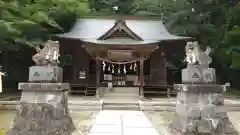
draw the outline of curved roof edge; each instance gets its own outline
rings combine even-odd
[[[153,20],[157,20],[161,21],[162,19],[158,16],[160,15],[115,15],[113,16],[109,15],[97,16],[93,15],[89,15],[87,16],[83,16],[78,19],[117,19],[115,20],[121,19],[132,20],[130,19],[137,20],[149,20],[149,19]]]
[[[138,19],[127,16],[127,17],[131,19],[123,18],[122,18],[125,22],[126,27],[143,40],[154,40],[158,41],[175,40],[181,40],[194,39],[191,37],[175,36],[170,33],[164,24],[160,19],[156,20],[153,20],[148,18],[142,19],[142,16]],[[93,39],[98,39],[105,34],[111,30],[115,25],[117,20],[120,20],[115,16],[108,19],[100,17],[98,18],[92,18],[78,19],[73,27],[70,32],[61,34],[57,34],[56,36],[60,38],[66,38],[80,40],[90,39],[95,40]]]

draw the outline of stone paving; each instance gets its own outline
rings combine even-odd
[[[118,111],[106,110],[102,110],[104,111],[100,111],[99,115],[98,115],[92,128],[90,133],[87,135],[148,135],[158,135],[158,133],[152,125],[151,123],[142,111]]]
[[[73,111],[71,112],[70,113],[70,114],[72,117],[74,124],[76,128],[76,131],[71,135],[87,135],[90,131],[99,112],[95,111],[84,111],[86,112],[82,111],[82,112],[77,111]]]

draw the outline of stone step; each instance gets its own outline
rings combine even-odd
[[[141,111],[175,111],[175,106],[145,106],[139,105]]]
[[[106,102],[106,101],[102,104],[105,105],[113,105],[118,106],[125,105],[130,106],[128,105],[132,106],[131,105],[135,106],[139,106],[139,103],[137,102]]]
[[[116,100],[110,100],[112,99],[107,100],[107,99],[103,101],[103,110],[140,110],[139,104],[138,100],[136,100],[129,98],[127,99],[126,97],[125,99],[121,98],[118,101],[117,98],[114,99]]]
[[[100,101],[68,101],[68,105],[71,106],[71,105],[76,106],[101,106],[102,104],[102,102]]]
[[[75,105],[69,105],[68,107],[70,111],[97,111],[102,110],[102,106],[89,106]]]
[[[115,87],[113,88],[101,88],[101,90],[104,94],[106,91],[106,93],[110,92],[123,93],[139,93],[139,88],[137,87]]]
[[[120,93],[111,92],[103,94],[104,97],[139,97],[139,94],[137,93]]]
[[[137,105],[103,105],[103,110],[140,110],[139,106]]]
[[[115,87],[117,88],[113,88],[114,93],[115,92],[122,93],[139,93],[139,88],[129,87]]]

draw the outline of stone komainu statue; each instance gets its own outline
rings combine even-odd
[[[35,48],[37,52],[37,54],[35,54],[32,58],[34,62],[35,62],[37,66],[45,66],[49,65],[53,66],[57,66],[59,62],[58,59],[60,55],[59,54],[59,42],[57,41],[48,40],[45,44],[44,48],[42,49],[41,49],[38,47]]]
[[[211,48],[209,47],[207,47],[204,53],[200,48],[198,44],[198,42],[188,42],[185,48],[186,56],[185,60],[188,64],[193,65],[198,65],[196,64],[201,65],[207,66],[212,62],[212,58],[209,55],[211,51]]]

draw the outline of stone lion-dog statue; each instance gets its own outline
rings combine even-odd
[[[196,42],[189,42],[187,43],[185,48],[186,56],[185,60],[184,61],[191,65],[200,65],[207,66],[207,68],[212,61],[212,59],[209,55],[211,52],[211,48],[209,47],[206,48],[205,52],[201,50],[199,45],[198,42],[194,41]]]
[[[59,42],[57,41],[48,40],[45,44],[44,48],[42,49],[39,47],[35,47],[35,48],[37,52],[37,54],[35,54],[32,58],[32,59],[36,64],[38,66],[48,66],[46,65],[51,66],[49,65],[53,66],[57,66],[59,62],[58,58],[59,58],[60,54],[59,56]]]

